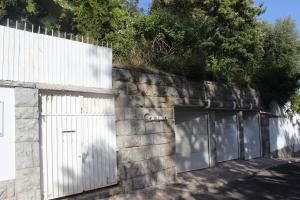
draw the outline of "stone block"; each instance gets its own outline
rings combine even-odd
[[[154,142],[155,134],[150,134],[148,135],[141,135],[141,144],[142,146],[147,145],[151,145],[155,144]]]
[[[150,114],[152,116],[157,116],[166,117],[168,119],[173,119],[174,117],[173,112],[173,108],[138,108],[136,109],[137,119],[144,119],[145,114]]]
[[[146,96],[156,96],[157,92],[157,89],[155,85],[141,84],[139,84],[138,87],[139,91],[143,93]]]
[[[157,176],[156,178],[158,183],[170,183],[175,181],[176,177],[176,170],[174,166],[173,168],[171,168],[161,171],[157,172],[156,176]]]
[[[137,108],[118,107],[120,108],[116,108],[115,111],[116,116],[116,120],[124,120],[137,119],[136,112],[136,110]]]
[[[149,158],[159,157],[160,155],[160,145],[149,145],[151,146],[147,146],[143,147],[142,151],[144,155],[144,159],[151,159]]]
[[[147,96],[145,99],[145,107],[149,107],[149,108],[153,107],[158,108],[172,108],[173,106],[173,102],[172,104],[171,98],[167,97],[153,97]]]
[[[127,94],[127,83],[125,82],[117,81],[113,81],[113,85],[112,83],[113,90],[114,89],[118,90],[119,93],[125,95],[123,94]]]
[[[156,121],[148,122],[144,123],[146,124],[146,130],[145,130],[147,134],[155,133],[170,132],[174,132],[173,129],[173,123],[170,119],[169,121]]]
[[[33,165],[35,167],[39,167],[40,165],[40,146],[38,142],[34,142],[33,144],[32,142],[32,149]]]
[[[38,167],[34,168],[30,168],[18,170],[16,170],[15,189],[16,194],[21,193],[25,193],[29,191],[31,191],[38,190],[40,187],[40,168]]]
[[[130,96],[120,95],[116,97],[115,102],[116,107],[143,107],[145,103],[145,97],[141,96]]]
[[[139,135],[135,135],[131,136],[126,136],[118,137],[118,140],[122,141],[122,148],[137,147],[141,145],[141,139]]]
[[[163,144],[173,142],[175,142],[175,134],[172,132],[168,132],[164,133],[156,134],[154,137],[154,144]]]
[[[15,181],[14,180],[11,180],[7,181],[7,197],[10,197],[8,198],[13,197],[15,196]]]
[[[145,159],[145,156],[141,148],[142,147],[136,147],[132,148],[120,149],[118,153],[118,160],[120,163],[133,162],[141,161]]]
[[[124,121],[117,121],[116,124],[116,129],[117,135],[126,135],[143,134],[145,132],[145,128],[144,121],[142,120],[126,120]]]
[[[156,176],[152,174],[147,175],[133,178],[132,181],[133,190],[136,190],[145,188],[156,184]]]
[[[172,100],[171,100],[173,105],[184,105],[185,103],[185,102],[184,98],[172,98]]]
[[[170,143],[166,144],[159,145],[160,147],[160,156],[165,156],[174,155],[175,153],[175,144],[173,143]]]
[[[16,119],[16,128],[15,132],[16,136],[16,142],[21,142],[38,141],[39,139],[39,126],[38,119]]]
[[[116,81],[121,81],[128,82],[133,81],[133,79],[132,72],[130,70],[124,69],[114,69],[112,74],[113,76],[113,80]]]
[[[121,167],[123,168],[125,173],[124,174],[124,179],[129,179],[139,176],[147,174],[148,173],[144,170],[146,169],[145,165],[145,161],[141,161],[139,162],[129,163],[124,166]]]
[[[130,95],[137,95],[139,92],[138,86],[134,83],[128,83],[127,86],[127,94]]]
[[[38,105],[38,91],[37,89],[23,88],[17,88],[19,87],[15,88],[15,103],[16,107],[37,107]]]
[[[154,74],[146,73],[140,73],[136,75],[139,75],[139,77],[137,77],[138,82],[141,83],[145,83],[151,85],[157,84],[158,76]]]
[[[8,198],[7,193],[7,182],[5,181],[1,182],[0,183],[0,200],[6,200],[7,196]]]
[[[39,112],[38,107],[16,107],[15,110],[16,119],[38,119],[39,115]]]
[[[18,200],[40,200],[41,198],[42,197],[38,197],[36,191],[32,190],[31,190],[24,192],[20,193],[19,192],[16,196]]]
[[[34,166],[33,159],[33,151],[31,143],[16,143],[15,147],[16,149],[16,167],[17,171],[19,169],[29,168]]]

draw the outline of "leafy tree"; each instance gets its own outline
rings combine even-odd
[[[275,100],[282,105],[286,103],[287,101],[292,100],[293,106],[295,108],[295,103],[299,102],[299,96],[297,93],[300,86],[299,82],[300,76],[300,68],[299,64],[300,58],[300,42],[295,23],[291,18],[279,19],[274,26],[267,24],[263,25],[267,35],[264,42],[265,53],[262,60],[260,68],[254,78],[256,86],[259,90],[263,101],[266,107],[272,100]]]
[[[175,0],[171,1],[165,0],[154,0],[151,9],[150,16],[144,16],[137,24],[137,35],[146,41],[146,45],[151,49],[152,61],[155,65],[168,66],[172,71],[172,66],[184,66],[193,65],[202,72],[206,72],[206,77],[214,80],[228,83],[249,85],[251,82],[251,77],[258,65],[263,53],[263,48],[262,44],[264,35],[257,22],[256,17],[263,11],[262,7],[255,7],[252,0],[247,0],[243,1],[237,0]],[[194,69],[191,73],[194,74]]]
[[[58,29],[62,31],[72,32],[76,31],[72,26],[71,20],[72,16],[72,13],[68,12],[69,10],[64,8],[63,0],[2,0],[0,3],[0,21],[4,21],[8,18],[13,20],[26,21],[35,25],[36,27],[39,26],[50,29],[51,28]]]

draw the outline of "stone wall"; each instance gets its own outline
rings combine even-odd
[[[242,112],[237,111],[242,109],[253,110],[258,110],[259,106],[258,95],[255,91],[241,88],[236,88],[210,82],[195,82],[187,80],[186,78],[167,74],[160,74],[148,73],[116,67],[113,70],[113,88],[120,92],[115,101],[116,109],[116,122],[118,153],[118,165],[120,182],[126,191],[141,189],[157,184],[161,184],[174,181],[176,178],[176,172],[174,159],[175,149],[175,131],[174,106],[194,106],[209,110],[209,120],[211,143],[210,141],[211,161],[210,166],[214,166],[216,162],[216,137],[214,134],[214,120],[215,110],[220,109],[235,110],[242,118]],[[168,120],[162,121],[154,121],[148,122],[143,119],[146,113],[156,116],[166,116]],[[243,136],[242,131],[242,125],[239,123],[240,136]],[[239,153],[243,156],[243,150]]]
[[[15,124],[15,144],[16,176],[14,180],[11,180],[0,182],[0,200],[36,200],[41,199],[40,186],[41,183],[40,178],[40,167],[39,144],[39,126],[38,95],[38,89],[15,87],[15,115],[16,119]]]
[[[210,82],[198,82],[190,81],[183,77],[166,74],[155,74],[115,67],[113,71],[113,87],[119,94],[115,99],[117,144],[118,152],[118,165],[119,185],[108,187],[78,195],[65,199],[86,199],[106,196],[141,189],[154,185],[172,182],[176,180],[176,173],[174,157],[175,151],[175,125],[174,106],[194,106],[209,112],[210,152],[211,156],[210,167],[216,165],[216,155],[215,114],[215,110],[221,109],[234,110],[242,119],[242,109],[258,111],[259,107],[258,95],[252,90],[227,86]],[[0,200],[23,199],[30,200],[41,199],[40,155],[39,132],[39,112],[38,91],[35,84],[4,83],[7,87],[15,87],[16,112],[16,179],[0,183]],[[165,116],[168,120],[158,121],[144,121],[145,114],[156,116]],[[239,124],[240,137],[242,137],[242,123]],[[243,148],[241,148],[241,159],[243,156]]]

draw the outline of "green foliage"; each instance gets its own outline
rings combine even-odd
[[[262,11],[262,7],[254,7],[251,0],[242,1],[236,0],[225,1],[215,0],[196,1],[194,0],[180,0],[169,1],[157,0],[153,2],[150,15],[144,17],[136,23],[137,34],[140,42],[145,40],[145,45],[149,48],[151,57],[149,61],[158,66],[163,66],[169,70],[173,71],[174,66],[180,69],[190,67],[194,70],[188,70],[195,74],[194,69],[198,69],[199,72],[207,78],[232,84],[238,84],[249,85],[251,81],[251,77],[258,65],[263,53],[263,48],[262,43],[264,34],[262,32],[256,18]],[[143,48],[144,53],[146,48]]]
[[[297,102],[295,99],[297,91],[300,85],[298,81],[300,78],[300,68],[299,64],[300,58],[300,42],[294,21],[289,18],[278,20],[274,26],[269,25],[265,25],[264,29],[266,33],[264,44],[265,53],[262,60],[260,69],[259,69],[254,77],[255,83],[261,94],[263,102],[267,105],[270,101],[274,100],[278,101],[282,105],[293,98],[294,98],[293,102]]]
[[[299,96],[296,92],[299,87],[299,60],[300,48],[299,39],[294,22],[290,19],[279,20],[274,27],[257,21],[257,17],[263,12],[263,6],[254,6],[254,0],[153,0],[150,12],[146,14],[137,7],[139,0],[29,0],[0,0],[0,21],[6,18],[29,21],[36,25],[60,30],[89,37],[89,41],[108,41],[113,43],[114,57],[114,62],[149,68],[185,75],[196,79],[218,81],[223,83],[255,87],[259,90],[265,105],[274,100],[283,104],[288,101],[292,101],[292,106],[295,110],[299,109]]]

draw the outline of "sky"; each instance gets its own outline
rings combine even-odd
[[[262,16],[261,14],[260,19],[268,21],[272,23],[273,23],[277,20],[276,19],[289,16],[293,18],[296,22],[297,26],[297,28],[300,35],[300,0],[255,0],[255,4],[258,5],[263,2],[265,9],[266,7],[266,11]],[[139,6],[145,10],[148,10],[151,0],[140,0],[139,5]]]

